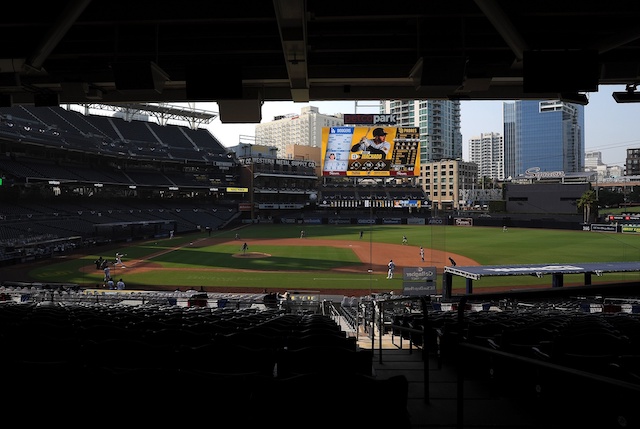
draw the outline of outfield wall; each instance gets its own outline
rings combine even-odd
[[[351,215],[347,213],[341,215],[319,216],[305,215],[274,217],[268,220],[244,220],[245,223],[305,224],[310,225],[400,225],[451,225],[464,226],[504,227],[555,229],[578,230],[584,229],[581,216],[561,216],[557,218],[547,217],[531,218],[520,216],[499,216],[495,215],[487,217],[466,215],[454,216],[427,216],[423,217],[415,216],[372,216],[361,214]]]

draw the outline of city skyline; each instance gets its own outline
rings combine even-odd
[[[585,108],[585,152],[601,151],[604,164],[624,166],[627,148],[640,148],[640,103],[628,104],[617,104],[611,95],[612,91],[622,91],[625,87],[615,86],[601,86],[598,92],[588,93],[589,103]],[[470,161],[469,140],[483,133],[492,132],[503,133],[503,100],[495,101],[474,101],[461,101],[461,131],[463,138],[463,160]],[[314,106],[319,108],[320,113],[329,115],[339,113],[378,113],[374,104],[378,100],[358,101],[357,112],[355,101],[320,101],[305,103],[281,102],[267,102],[263,105],[261,122],[271,122],[276,115],[299,114],[304,106]],[[205,127],[227,147],[238,145],[241,136],[255,136],[255,124],[221,124],[218,118]],[[199,108],[218,112],[217,103],[196,103]]]

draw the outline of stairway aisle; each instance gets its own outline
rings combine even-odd
[[[494,394],[489,381],[464,380],[464,398],[462,418],[458,419],[457,390],[458,374],[451,364],[443,364],[440,369],[434,356],[428,358],[428,377],[429,383],[428,398],[425,398],[425,385],[423,353],[421,349],[411,348],[406,340],[400,344],[400,339],[396,337],[392,339],[390,334],[382,337],[382,363],[380,359],[379,339],[375,339],[375,345],[373,365],[376,377],[385,378],[401,374],[406,376],[409,382],[408,406],[413,428],[443,429],[448,428],[488,428],[531,429],[541,427],[534,423],[534,404],[525,404]],[[360,347],[371,348],[371,340],[360,337],[358,343]]]

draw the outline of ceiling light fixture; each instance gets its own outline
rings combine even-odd
[[[583,106],[588,104],[588,98],[585,94],[577,93],[561,93],[560,95],[560,99],[564,102],[578,104],[583,105]]]
[[[614,99],[617,103],[636,103],[640,102],[640,93],[636,92],[637,84],[627,84],[626,91],[617,92],[613,92],[612,95]]]

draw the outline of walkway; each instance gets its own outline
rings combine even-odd
[[[407,340],[402,341],[402,349],[398,348],[400,342],[397,336],[392,340],[390,335],[385,335],[383,339],[382,362],[380,364],[379,341],[375,339],[376,347],[374,354],[374,369],[376,377],[385,378],[400,374],[405,375],[409,381],[408,406],[413,428],[443,429],[448,428],[499,428],[520,429],[549,428],[554,427],[547,424],[541,425],[533,422],[541,419],[539,410],[534,410],[534,404],[524,404],[496,395],[492,390],[489,381],[464,380],[464,400],[462,417],[458,418],[457,394],[458,384],[457,373],[453,365],[444,363],[440,369],[435,355],[428,358],[429,398],[425,399],[424,363],[422,359],[422,350],[415,348],[411,349]],[[371,348],[371,341],[361,336],[358,343],[360,347]]]

